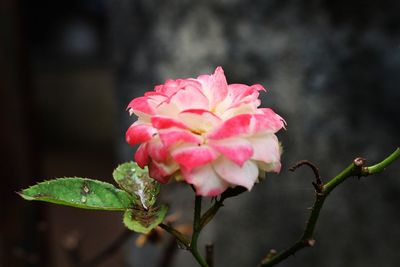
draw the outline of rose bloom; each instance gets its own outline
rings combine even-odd
[[[281,168],[280,157],[281,153],[279,143],[275,133],[284,127],[284,120],[272,110],[268,108],[258,108],[261,102],[258,98],[260,91],[265,91],[264,87],[258,84],[250,86],[242,84],[227,84],[222,67],[217,67],[213,75],[201,75],[197,79],[191,78],[186,79],[168,80],[162,85],[155,86],[154,91],[145,93],[144,96],[133,99],[128,106],[129,113],[134,114],[139,118],[129,128],[126,133],[126,140],[130,145],[141,144],[135,154],[135,160],[140,167],[148,166],[150,176],[162,183],[166,183],[173,177],[178,180],[182,180],[194,186],[197,195],[210,196],[217,196],[223,192],[229,187],[241,186],[250,190],[259,177],[263,177],[266,172],[279,172]]]

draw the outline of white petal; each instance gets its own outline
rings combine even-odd
[[[252,137],[247,139],[251,144],[253,148],[253,154],[252,158],[253,160],[262,161],[266,163],[272,163],[279,162],[280,160],[280,154],[279,143],[277,138],[275,134],[268,133],[270,134],[267,134],[254,137]]]
[[[224,180],[232,185],[239,185],[251,190],[258,177],[258,169],[257,164],[250,160],[246,161],[241,168],[236,164],[222,156],[213,162],[213,166],[218,175],[222,177]]]
[[[182,173],[187,183],[193,184],[196,189],[196,194],[204,196],[216,196],[220,194],[225,191],[228,187],[228,183],[221,179],[209,163],[207,165],[200,167],[196,168],[190,172],[186,172],[182,169]]]
[[[206,110],[196,110],[190,109],[192,110],[186,110],[180,113],[179,116],[180,121],[182,122],[193,131],[202,133],[203,132],[207,132],[212,129],[218,126],[221,122],[220,118],[219,118],[214,114]]]

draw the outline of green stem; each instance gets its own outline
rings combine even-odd
[[[352,176],[354,171],[355,171],[356,167],[354,163],[353,163],[349,165],[349,166],[336,176],[327,183],[324,185],[322,190],[326,195],[328,194],[335,188],[340,184],[345,181],[348,177]]]
[[[199,236],[201,229],[201,209],[202,197],[200,196],[196,196],[195,199],[194,219],[193,222],[193,232],[191,241],[189,249],[194,257],[202,267],[208,267],[208,265],[204,259],[201,255],[198,250],[197,244]]]
[[[382,172],[385,168],[389,165],[400,156],[400,148],[397,148],[393,153],[381,162],[377,164],[366,168],[366,170],[368,173],[368,175],[370,175]]]
[[[395,160],[400,157],[400,150],[398,147],[392,154],[378,164],[368,167],[363,167],[362,165],[364,161],[363,159],[357,159],[345,169],[322,187],[321,192],[316,193],[315,201],[304,231],[300,239],[289,248],[280,253],[271,256],[271,253],[268,253],[267,257],[260,262],[259,266],[269,267],[279,263],[303,248],[313,246],[316,241],[312,238],[319,215],[325,201],[330,192],[334,190],[337,186],[343,182],[348,178],[352,176],[367,176],[382,172],[387,167]],[[357,164],[357,160],[361,161],[361,164]]]
[[[366,167],[361,166],[357,166],[354,162],[351,164],[344,170],[330,181],[324,185],[323,189],[326,194],[328,194],[337,186],[343,182],[348,178],[352,176],[367,176],[379,173],[381,172],[395,160],[400,156],[400,148],[397,148],[394,152],[382,161],[372,166]]]

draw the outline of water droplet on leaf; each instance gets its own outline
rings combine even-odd
[[[81,200],[82,203],[86,203],[87,199],[87,197],[86,196],[82,196],[81,199]]]

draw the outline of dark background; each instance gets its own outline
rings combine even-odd
[[[195,77],[205,73],[212,73],[216,66],[222,65],[230,83],[263,84],[269,91],[262,94],[263,106],[272,108],[287,120],[287,130],[278,134],[284,145],[283,169],[280,175],[272,175],[250,192],[228,201],[212,225],[207,227],[201,241],[215,243],[216,266],[255,266],[270,248],[281,250],[297,239],[301,233],[313,199],[311,170],[302,169],[293,174],[286,169],[299,159],[310,159],[319,166],[323,179],[327,180],[346,166],[357,156],[365,156],[371,164],[384,158],[399,145],[400,121],[400,1],[390,1],[315,1],[277,0],[257,1],[231,0],[215,1],[97,0],[24,1],[2,0],[0,4],[0,81],[1,159],[0,266],[76,266],[76,251],[82,260],[90,259],[122,233],[121,214],[80,210],[41,203],[22,201],[15,192],[36,182],[55,177],[74,176],[89,177],[109,181],[113,169],[118,163],[132,159],[133,151],[124,141],[125,130],[133,121],[124,110],[130,100],[169,78]],[[395,163],[385,173],[361,180],[351,179],[336,190],[327,201],[316,230],[316,247],[300,252],[281,266],[397,266],[400,234],[400,193],[399,164]],[[139,250],[136,246],[133,239],[98,266],[161,266],[162,246],[147,245]],[[171,204],[172,212],[180,210],[180,222],[190,223],[192,203],[190,190],[180,185],[169,184],[163,190],[163,199]],[[171,266],[197,266],[186,251],[179,251]]]

